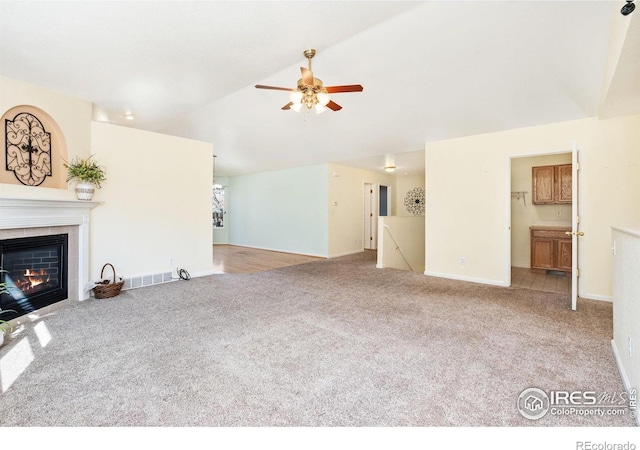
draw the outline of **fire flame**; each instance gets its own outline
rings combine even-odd
[[[19,287],[23,290],[29,290],[33,289],[37,286],[44,283],[49,283],[50,277],[46,270],[40,269],[36,271],[34,270],[26,269],[24,276],[26,279],[24,285]]]

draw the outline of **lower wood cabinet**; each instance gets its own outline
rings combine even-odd
[[[571,228],[565,227],[552,227],[535,226],[530,227],[531,241],[531,271],[543,273],[549,270],[571,272],[572,266],[572,247],[571,236],[564,233],[571,230]]]

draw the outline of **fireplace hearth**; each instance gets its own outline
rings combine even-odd
[[[4,314],[3,320],[11,319],[37,310],[68,298],[68,234],[58,234],[0,240],[0,267],[7,272],[0,273],[0,279],[6,283],[9,293],[0,295],[0,307],[4,310],[12,310],[16,312]]]

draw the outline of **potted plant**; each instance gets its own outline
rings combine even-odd
[[[99,166],[96,161],[92,159],[93,155],[85,159],[77,157],[69,164],[64,164],[68,171],[67,182],[72,181],[76,181],[76,195],[79,200],[91,200],[94,194],[95,188],[101,188],[101,183],[106,180],[106,173],[103,167]]]
[[[10,334],[13,330],[11,324],[7,321],[0,319],[0,348],[4,343],[5,339],[5,335]],[[3,294],[10,294],[4,282],[0,282],[0,296]],[[0,318],[5,313],[16,312],[13,310],[3,310],[0,306]],[[5,271],[0,269],[0,272],[7,272]]]

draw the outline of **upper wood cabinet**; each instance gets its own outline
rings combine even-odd
[[[533,204],[570,204],[572,201],[572,164],[566,164],[564,165],[556,165],[532,167],[532,178]]]

